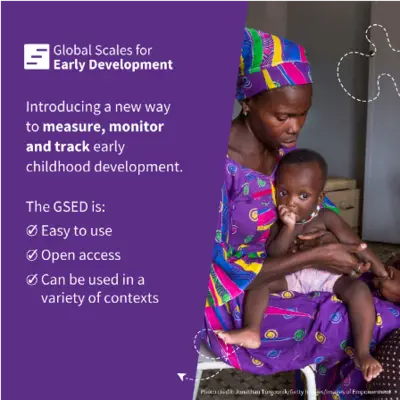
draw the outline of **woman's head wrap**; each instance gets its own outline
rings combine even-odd
[[[242,100],[249,98],[263,91],[290,85],[294,86],[312,83],[311,72],[310,65],[307,60],[306,53],[303,47],[285,39],[250,28],[245,28],[244,39],[242,46],[240,60],[239,75],[237,85],[237,99]]]

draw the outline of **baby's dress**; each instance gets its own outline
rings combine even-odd
[[[286,279],[289,291],[293,291],[305,294],[315,292],[333,292],[333,288],[336,282],[342,275],[334,274],[326,271],[308,268],[286,276]]]

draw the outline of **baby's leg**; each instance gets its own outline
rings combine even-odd
[[[260,330],[264,315],[269,303],[269,294],[275,292],[283,291],[287,289],[286,280],[285,279],[273,282],[268,284],[262,285],[250,290],[246,291],[244,302],[244,311],[243,328],[237,330],[225,332],[223,331],[218,331],[217,334],[225,343],[239,345],[247,348],[254,349],[259,348],[261,344]]]
[[[368,382],[377,377],[382,371],[382,366],[377,360],[370,355],[370,344],[372,337],[376,319],[375,309],[371,292],[367,285],[363,282],[358,280],[354,280],[347,276],[343,276],[335,282],[334,291],[343,302],[347,305],[349,314],[351,327],[355,344],[356,360],[357,365],[361,368],[364,378]]]

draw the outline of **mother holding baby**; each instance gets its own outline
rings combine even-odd
[[[339,298],[331,293],[319,292],[301,294],[288,290],[271,295],[261,328],[261,346],[253,349],[226,344],[215,332],[221,331],[233,331],[244,327],[244,291],[267,282],[277,281],[292,273],[315,266],[337,274],[353,276],[362,272],[363,265],[357,256],[365,250],[363,245],[333,243],[328,234],[320,236],[318,232],[307,235],[296,241],[291,253],[272,258],[267,257],[265,248],[271,227],[277,219],[274,186],[275,174],[280,158],[295,147],[298,136],[304,124],[312,102],[312,82],[310,66],[303,48],[287,40],[251,29],[246,28],[241,51],[237,95],[242,107],[241,113],[232,123],[228,151],[225,162],[224,181],[205,312],[206,343],[217,356],[224,356],[233,367],[250,373],[267,375],[301,368],[310,364],[317,364],[317,387],[328,391],[321,398],[346,399],[353,389],[362,389],[365,382],[361,373],[354,365],[354,347],[347,310]],[[371,344],[371,350],[396,328],[400,328],[400,307],[374,296],[376,323]],[[334,205],[325,198],[319,206],[335,210]],[[351,398],[362,398],[352,393]]]

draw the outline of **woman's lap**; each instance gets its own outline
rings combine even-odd
[[[223,345],[211,330],[221,329],[228,330],[241,327],[243,295],[233,300],[225,306],[207,310],[205,325],[208,331],[207,340],[209,347],[219,356],[228,353],[228,360],[234,367],[251,373],[267,375],[300,368],[313,363],[317,363],[317,384],[320,389],[337,390],[338,388],[344,391],[362,387],[363,381],[360,372],[354,369],[354,365],[351,359],[354,353],[346,308],[334,295],[326,293],[316,293],[305,295],[286,292],[271,296],[270,303],[262,325],[262,346],[256,350],[250,350]],[[374,298],[378,319],[374,331],[372,346],[379,342],[389,333],[400,326],[400,308],[393,304]]]

